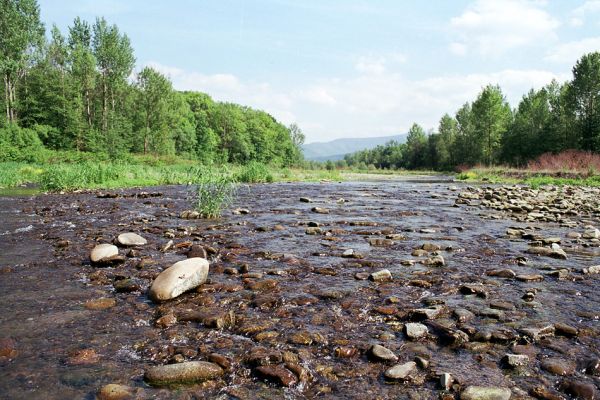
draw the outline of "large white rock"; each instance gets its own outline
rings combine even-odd
[[[176,263],[159,274],[151,286],[149,294],[150,298],[155,301],[163,301],[175,298],[181,294],[198,286],[206,281],[209,269],[209,263],[205,258],[193,257]]]
[[[91,252],[90,257],[91,262],[96,263],[108,258],[118,255],[119,250],[118,250],[117,246],[110,244],[99,244],[93,248]]]
[[[147,242],[147,240],[141,236],[132,232],[127,232],[129,233],[124,233],[119,235],[117,238],[118,243],[124,246],[134,246],[145,245]]]

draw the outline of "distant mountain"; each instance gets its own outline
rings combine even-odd
[[[302,146],[304,155],[306,160],[323,161],[331,160],[334,161],[343,159],[344,155],[355,152],[360,150],[371,149],[379,145],[382,145],[392,140],[402,143],[406,141],[407,133],[401,135],[365,138],[342,138],[327,142],[317,142],[306,144]]]

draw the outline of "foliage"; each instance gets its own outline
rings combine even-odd
[[[221,216],[223,209],[229,206],[234,199],[236,188],[236,184],[232,176],[228,173],[218,172],[213,169],[204,169],[200,174],[197,183],[197,195],[195,201],[195,208],[204,218],[217,218]]]
[[[274,179],[266,165],[255,161],[251,161],[246,165],[242,166],[240,170],[236,173],[235,177],[236,181],[243,183],[266,183],[273,182]]]

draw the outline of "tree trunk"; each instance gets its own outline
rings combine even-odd
[[[104,74],[103,79],[103,107],[102,124],[102,128],[104,133],[106,133],[107,132],[108,122],[107,123],[108,115],[108,89],[106,80],[106,76]]]
[[[8,122],[10,122],[10,109],[9,90],[9,84],[8,75],[6,72],[4,76],[5,96],[6,116]]]

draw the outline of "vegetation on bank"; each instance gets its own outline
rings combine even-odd
[[[18,161],[47,163],[47,151],[65,151],[113,160],[121,160],[139,154],[183,158],[206,164],[245,164],[253,161],[281,166],[296,165],[302,161],[301,145],[305,137],[296,124],[286,127],[266,112],[235,104],[214,101],[207,94],[196,92],[181,92],[174,90],[168,78],[152,67],[147,66],[134,72],[136,58],[128,36],[101,17],[90,23],[77,17],[65,33],[52,25],[48,37],[40,18],[40,10],[36,0],[9,0],[0,2],[0,73],[3,77],[4,92],[0,99],[0,161]]]
[[[437,132],[427,132],[416,123],[410,129],[406,143],[391,142],[373,149],[356,152],[345,157],[344,162],[346,166],[371,165],[377,168],[396,169],[430,169],[446,171],[477,165],[508,165],[512,167],[526,167],[528,163],[546,153],[557,154],[570,149],[595,153],[600,153],[600,51],[582,55],[572,69],[573,78],[563,84],[553,81],[539,90],[531,89],[522,99],[516,108],[512,109],[499,86],[489,85],[482,89],[474,101],[465,103],[453,116],[446,114],[440,120]]]

